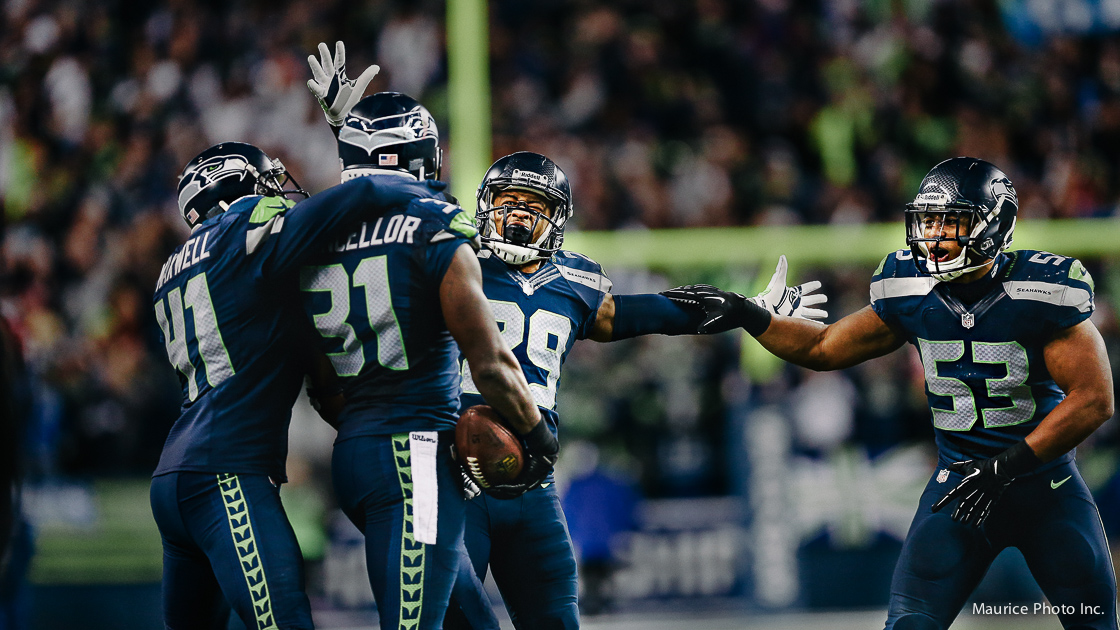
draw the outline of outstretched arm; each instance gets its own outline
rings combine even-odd
[[[330,239],[345,235],[345,230],[353,228],[363,220],[373,220],[415,199],[436,197],[440,190],[427,182],[419,182],[392,175],[376,175],[357,178],[330,188],[294,205],[276,197],[262,197],[252,212],[246,240],[246,254],[262,257],[260,263],[266,274],[281,275],[297,270],[312,254],[323,250]]]
[[[821,319],[827,317],[827,312],[817,307],[827,302],[827,295],[812,293],[821,287],[819,280],[792,287],[786,287],[787,261],[784,255],[779,258],[775,272],[765,290],[749,300],[740,294],[721,291],[708,285],[692,285],[660,293],[616,296],[606,295],[598,311],[596,321],[589,338],[596,341],[605,342],[649,334],[663,334],[668,335],[717,333],[744,325],[735,321],[740,315],[747,315],[745,306],[749,302],[771,313],[806,319]],[[710,291],[706,297],[699,294],[706,290]]]
[[[1114,397],[1110,366],[1103,339],[1094,324],[1087,319],[1078,324],[1061,331],[1044,346],[1044,361],[1051,376],[1066,394],[1066,398],[1050,412],[1026,438],[1026,442],[1042,462],[1049,461],[1067,452],[1079,444],[1114,414]]]
[[[843,369],[889,353],[900,347],[906,341],[888,327],[872,308],[868,306],[829,325],[804,319],[773,315],[768,327],[756,337],[763,347],[776,356],[792,363],[818,371]]]
[[[679,335],[696,333],[700,318],[698,313],[674,303],[668,298],[659,294],[642,294],[614,296],[608,293],[604,297],[597,312],[595,322],[588,336],[589,339],[600,342],[607,342],[650,334]]]
[[[753,336],[770,352],[783,360],[818,371],[842,369],[888,353],[900,347],[906,341],[891,329],[869,306],[828,326],[811,319],[826,316],[826,312],[812,306],[821,304],[826,298],[820,295],[807,295],[820,286],[818,281],[794,287],[785,287],[785,261],[783,256],[766,291],[752,299],[708,285],[690,285],[665,291],[663,295],[702,314],[700,333],[720,332],[741,327]]]

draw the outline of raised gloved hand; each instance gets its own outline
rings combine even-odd
[[[938,512],[957,497],[961,498],[952,515],[952,520],[979,527],[986,521],[993,507],[1017,475],[1028,472],[1042,463],[1025,441],[1021,442],[990,459],[960,461],[949,465],[948,470],[964,475],[964,479],[931,507],[932,512]]]
[[[370,65],[355,81],[346,77],[345,62],[345,49],[343,41],[337,41],[333,60],[326,44],[321,42],[318,46],[321,61],[313,55],[308,56],[308,62],[311,69],[313,78],[307,82],[307,86],[319,102],[329,123],[335,127],[341,126],[353,107],[362,97],[369,83],[380,70],[379,65]]]
[[[543,418],[542,418],[529,433],[521,437],[525,450],[526,460],[521,472],[515,480],[506,484],[497,484],[483,490],[489,495],[499,499],[511,499],[516,498],[537,487],[551,474],[558,458],[559,446],[558,441]]]
[[[788,265],[785,255],[781,255],[775,272],[765,290],[749,300],[774,314],[811,320],[818,320],[827,317],[827,311],[812,307],[827,301],[827,296],[823,294],[808,295],[821,287],[820,281],[811,281],[797,286],[787,287],[786,280]]]

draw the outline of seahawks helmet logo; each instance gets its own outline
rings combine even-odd
[[[352,112],[348,117],[338,136],[339,141],[358,147],[370,155],[382,147],[430,138],[438,138],[438,131],[434,120],[428,111],[418,106],[409,112],[373,119],[363,117]]]
[[[186,176],[189,179],[179,194],[178,201],[180,208],[186,208],[191,200],[201,191],[222,179],[235,176],[242,181],[246,175],[259,176],[258,170],[241,155],[233,154],[232,155],[214,156],[203,161]]]

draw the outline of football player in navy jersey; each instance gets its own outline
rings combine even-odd
[[[342,510],[365,535],[367,566],[382,628],[439,629],[464,553],[463,544],[465,506],[459,470],[450,453],[459,409],[460,353],[475,365],[477,386],[525,443],[527,461],[518,483],[538,482],[552,470],[559,444],[542,419],[516,359],[503,340],[483,291],[478,259],[479,235],[471,216],[446,198],[417,201],[449,217],[449,221],[418,221],[402,211],[365,223],[311,260],[299,273],[303,304],[340,379],[345,405],[340,414],[332,464],[333,485]],[[388,92],[365,97],[350,110],[336,129],[343,182],[358,177],[415,182],[439,178],[441,159],[437,127],[428,110],[407,95]],[[474,592],[481,625],[498,628],[491,608],[482,606],[481,583],[467,572],[461,579]]]
[[[574,212],[570,185],[563,171],[546,156],[521,151],[500,159],[490,167],[478,189],[476,218],[484,247],[478,251],[483,290],[500,328],[502,345],[511,349],[544,422],[535,425],[555,440],[558,419],[556,396],[562,364],[577,338],[606,342],[648,334],[695,334],[700,317],[659,294],[612,296],[610,281],[598,264],[583,255],[561,249],[564,227]],[[446,628],[493,627],[478,581],[490,565],[516,628],[578,628],[577,567],[559,498],[549,478],[550,466],[534,466],[511,483],[487,488],[485,494],[467,503],[466,543],[473,569],[465,566],[455,584],[454,606],[444,623]],[[414,152],[393,143],[435,136],[435,124],[419,105],[404,95],[380,94],[360,101],[340,127],[321,85],[339,65],[320,45],[321,61],[308,58],[315,79],[309,82],[337,136],[344,180],[351,173],[391,170],[408,171],[419,177],[433,176],[439,153]],[[524,431],[485,387],[486,365],[476,362],[457,334],[462,350],[462,408],[484,403],[495,407],[518,431]],[[816,283],[795,287],[799,301],[785,300],[779,313],[822,318],[826,313],[810,306],[825,301],[822,295],[799,297],[821,285]],[[360,250],[369,237],[361,232],[346,245]],[[329,317],[325,302],[314,309],[323,322]],[[778,308],[775,299],[762,300],[766,308]],[[336,487],[339,479],[339,454],[336,446]],[[529,453],[535,450],[533,442],[522,437]],[[336,329],[334,336],[342,340],[348,334]],[[345,370],[335,358],[339,375]]]
[[[161,270],[154,296],[155,313],[170,362],[178,372],[183,392],[182,413],[171,429],[152,479],[151,504],[164,546],[163,603],[166,628],[225,628],[230,605],[249,628],[313,628],[303,581],[301,554],[279,498],[279,484],[285,481],[288,423],[308,362],[299,342],[305,325],[295,290],[300,265],[362,219],[374,219],[392,210],[397,214],[413,199],[432,197],[433,189],[419,182],[383,182],[368,178],[356,179],[296,204],[286,196],[293,193],[306,196],[303,190],[286,188],[288,177],[283,165],[252,145],[228,141],[205,150],[185,166],[178,185],[179,210],[192,231],[188,240],[172,254]],[[443,212],[423,204],[408,205],[409,220],[415,223],[450,222]]]
[[[705,314],[704,330],[743,326],[777,357],[816,370],[841,369],[890,352],[908,342],[917,348],[925,371],[926,385],[940,462],[922,496],[894,573],[886,629],[947,629],[994,559],[1006,547],[1017,547],[1065,628],[1117,629],[1116,582],[1098,510],[1074,463],[1074,448],[1114,414],[1113,383],[1102,337],[1089,319],[1094,309],[1093,280],[1079,260],[1038,250],[1005,251],[1011,243],[1017,212],[1017,195],[1008,177],[991,163],[961,156],[940,163],[926,175],[916,199],[905,208],[907,248],[887,255],[871,278],[871,305],[828,326],[773,315],[735,294],[702,285],[668,291],[673,300],[699,306]]]
[[[538,406],[555,433],[559,419],[556,398],[563,362],[577,339],[607,342],[650,334],[696,334],[700,317],[659,294],[613,295],[610,281],[599,264],[580,254],[562,249],[564,229],[574,210],[570,184],[565,174],[551,159],[533,152],[518,152],[495,161],[477,189],[477,219],[485,248],[479,252],[484,289],[502,329],[502,336],[519,360]],[[483,577],[490,568],[516,628],[579,628],[577,566],[556,488],[547,480],[541,484],[492,486],[468,505],[466,542],[476,574]],[[486,401],[475,384],[474,367],[469,360],[463,363],[463,408]],[[810,307],[825,300],[823,295],[809,296],[783,312],[802,317],[823,317],[825,312]],[[465,628],[469,623],[453,609],[446,623],[447,628]],[[796,288],[807,293],[821,286],[817,283]]]

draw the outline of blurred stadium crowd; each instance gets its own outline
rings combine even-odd
[[[1120,198],[1120,35],[1032,38],[1005,26],[997,0],[942,1],[644,0],[496,0],[490,3],[495,156],[526,148],[552,156],[573,178],[576,228],[627,230],[671,227],[897,221],[925,171],[946,156],[971,155],[988,159],[1007,171],[1020,193],[1020,219],[1113,216]],[[442,125],[447,109],[442,1],[348,2],[6,0],[0,21],[0,192],[4,221],[0,307],[20,338],[34,377],[34,416],[28,439],[32,477],[150,474],[179,402],[178,386],[158,343],[150,296],[163,260],[187,232],[176,210],[175,176],[188,159],[213,142],[232,139],[255,143],[284,162],[311,193],[338,182],[334,140],[306,86],[306,58],[319,42],[346,41],[352,73],[372,62],[383,67],[371,89],[404,91],[427,104]],[[918,371],[905,351],[841,374],[817,375],[778,366],[763,377],[741,373],[738,339],[726,334],[716,339],[651,339],[610,346],[577,345],[560,398],[569,438],[606,447],[638,481],[647,497],[721,494],[736,490],[725,443],[729,410],[749,399],[782,404],[796,428],[798,450],[813,456],[852,443],[874,454],[930,434]],[[797,271],[825,281],[834,318],[865,306],[871,268]],[[674,282],[708,280],[744,284],[731,274],[698,278],[620,270],[612,275],[620,292],[659,290]],[[1085,261],[1098,278],[1098,322],[1117,358],[1118,329],[1105,280],[1114,273],[1108,261]]]

